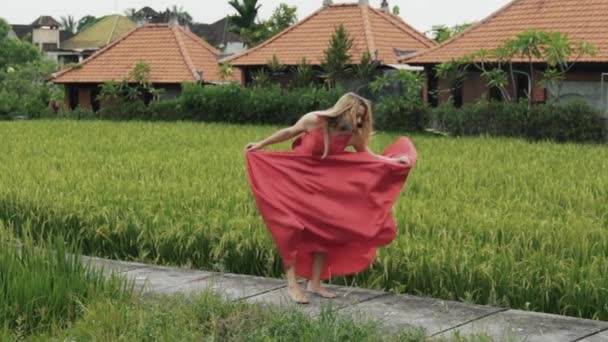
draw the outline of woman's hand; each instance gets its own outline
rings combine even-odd
[[[403,164],[407,166],[410,166],[411,164],[411,160],[406,156],[401,156],[393,159],[395,160],[395,161]]]
[[[263,148],[263,146],[261,143],[257,143],[257,142],[255,143],[250,143],[246,145],[245,149],[247,152],[251,152],[259,150]]]

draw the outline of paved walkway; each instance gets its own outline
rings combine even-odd
[[[339,295],[336,299],[326,300],[310,295],[311,304],[297,307],[313,315],[319,314],[322,303],[331,303],[333,309],[350,315],[356,318],[381,320],[390,329],[413,327],[424,328],[428,335],[436,337],[452,337],[458,331],[461,335],[476,334],[487,334],[497,341],[545,341],[558,342],[563,341],[608,342],[608,322],[578,319],[560,316],[485,306],[473,305],[407,295],[395,295],[380,291],[334,286],[329,287]],[[275,279],[156,266],[85,257],[85,261],[102,268],[107,272],[116,272],[127,276],[145,293],[169,294],[198,292],[208,290],[223,294],[229,299],[257,303],[264,303],[285,306],[293,305],[287,295],[284,281]]]

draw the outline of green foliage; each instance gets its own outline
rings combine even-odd
[[[608,286],[608,232],[606,226],[608,175],[605,171],[608,150],[602,146],[570,144],[534,143],[512,138],[465,137],[451,139],[412,135],[421,158],[394,210],[399,234],[390,246],[380,249],[372,268],[353,277],[332,279],[332,283],[406,292],[439,298],[608,320],[608,297],[603,294]],[[35,234],[65,235],[67,240],[81,239],[84,253],[130,260],[147,260],[161,264],[188,265],[199,268],[279,277],[284,271],[274,244],[258,213],[248,185],[243,156],[244,144],[267,136],[278,128],[274,126],[231,125],[208,123],[177,123],[39,121],[18,123],[0,122],[0,136],[6,137],[0,147],[0,218],[17,229],[29,223]],[[207,104],[218,107],[217,117],[222,118],[229,104],[240,110],[230,120],[252,119],[251,110],[258,108],[254,115],[264,117],[280,103],[269,96],[248,98],[249,90],[235,87],[223,103]],[[322,89],[286,95],[277,89],[274,97],[289,96],[289,105],[301,107],[284,109],[286,114],[331,106],[336,99],[327,97]],[[380,151],[402,133],[377,133],[370,142],[373,151]],[[123,316],[107,315],[105,321],[120,323]],[[101,308],[88,322],[103,318]],[[203,87],[211,91],[226,91],[225,87]],[[159,333],[162,326],[142,324]],[[288,149],[289,142],[271,149]],[[230,103],[242,97],[249,102]],[[202,101],[216,101],[217,95]],[[36,136],[36,143],[25,143]]]
[[[267,87],[271,85],[272,83],[272,75],[266,70],[268,69],[262,69],[255,71],[252,76],[252,81],[251,85],[254,87]]]
[[[291,82],[290,87],[294,88],[298,88],[311,87],[315,84],[315,73],[312,65],[309,65],[305,57],[303,57],[299,65],[292,69],[294,76]]]
[[[138,62],[126,79],[121,82],[106,82],[101,85],[100,93],[97,98],[101,104],[101,108],[98,114],[100,118],[105,119],[121,120],[144,119],[150,118],[150,113],[147,107],[146,97],[150,96],[153,102],[159,101],[162,91],[155,88],[149,80],[151,70],[149,65],[143,62]]]
[[[90,15],[88,15],[83,17],[78,21],[77,28],[77,32],[82,32],[89,28],[98,22],[101,19]]]
[[[235,33],[241,33],[243,29],[254,29],[256,24],[256,20],[261,4],[258,4],[258,0],[242,0],[242,2],[239,0],[230,0],[228,3],[232,8],[236,10],[237,14],[235,15],[229,16],[229,20],[231,27],[231,31]]]
[[[66,245],[61,235],[50,237],[40,245],[29,234],[30,226],[14,227],[0,219],[0,302],[0,327],[7,327],[14,330],[16,340],[31,334],[43,332],[54,326],[64,327],[82,315],[83,306],[96,298],[104,296],[109,299],[119,299],[128,296],[127,284],[113,276],[109,281],[99,272],[82,263],[80,255],[76,245]],[[17,239],[13,233],[15,229],[22,235]]]
[[[417,342],[426,342],[426,335],[422,330],[406,329],[385,333],[381,322],[365,321],[359,322],[346,315],[340,315],[328,306],[323,308],[319,317],[312,317],[295,308],[284,309],[268,306],[248,304],[244,302],[234,302],[210,292],[185,296],[159,296],[145,300],[137,298],[120,301],[100,300],[88,305],[83,318],[65,330],[40,336],[40,340],[66,341],[70,340],[79,341],[233,341],[237,342],[296,341],[312,341],[339,342],[343,341],[380,342],[386,341]]]
[[[365,51],[362,55],[360,61],[358,65],[354,66],[354,73],[358,80],[364,84],[371,82],[378,74],[378,69],[381,64],[377,61],[372,59],[372,57],[369,51]]]
[[[432,126],[439,130],[458,136],[469,135],[484,135],[518,137],[523,137],[533,140],[550,140],[560,142],[603,142],[601,113],[583,101],[575,101],[558,105],[550,104],[535,106],[529,110],[526,102],[512,103],[480,101],[470,105],[466,105],[459,109],[446,104],[432,110],[431,118]]]
[[[0,18],[0,72],[5,72],[10,67],[15,67],[19,65],[40,61],[42,57],[42,55],[38,49],[29,42],[25,41],[8,38],[7,34],[10,30],[10,26],[4,20]]]
[[[386,73],[369,84],[370,89],[374,92],[375,97],[379,99],[375,106],[375,127],[383,130],[396,131],[419,132],[428,127],[429,121],[429,108],[423,101],[421,96],[423,81],[421,74],[405,70],[401,70],[393,72]]]
[[[226,79],[231,78],[234,74],[234,69],[233,65],[229,62],[224,62],[220,64],[220,69],[219,73],[221,81],[226,81]]]
[[[530,110],[532,105],[531,91],[537,84],[551,88],[551,100],[555,101],[560,99],[562,86],[567,74],[582,56],[595,56],[596,48],[592,45],[583,41],[572,41],[567,35],[557,32],[549,32],[534,30],[530,30],[519,34],[514,38],[507,41],[501,46],[492,50],[479,50],[467,56],[440,64],[436,68],[438,76],[447,79],[454,76],[458,79],[462,76],[469,66],[474,66],[481,71],[482,77],[490,87],[497,87],[501,92],[502,98],[507,101],[515,100],[511,94],[515,93],[515,89],[508,90],[509,85],[515,87],[515,74],[524,74],[528,81],[527,99]],[[527,71],[517,70],[514,66],[515,59],[522,59],[528,62]],[[544,61],[545,67],[539,80],[536,74],[538,61]],[[453,87],[461,85],[457,83]]]
[[[353,39],[348,33],[343,24],[340,24],[335,30],[330,40],[328,48],[324,52],[324,56],[322,62],[322,67],[324,71],[324,77],[329,86],[331,87],[335,86],[337,80],[345,77],[348,73],[347,69],[351,62],[351,58],[349,53],[353,45]]]
[[[260,22],[253,20],[251,24],[241,27],[238,24],[233,31],[239,33],[248,47],[253,47],[263,42],[289,27],[297,22],[297,7],[281,3],[274,11],[272,15],[268,20]]]
[[[406,70],[398,70],[398,71],[386,73],[379,77],[368,85],[376,93],[380,93],[391,88],[394,90],[390,93],[396,93],[406,101],[413,102],[422,102],[423,75],[422,74]]]
[[[469,135],[485,135],[519,137],[525,136],[527,118],[528,114],[527,105],[520,103],[512,103],[490,102],[481,101],[470,105],[466,105],[459,109],[455,108],[450,105],[443,105],[432,110],[432,116],[433,126],[439,130],[458,136]]]
[[[436,25],[432,26],[431,33],[432,38],[436,41],[440,43],[445,41],[462,32],[474,24],[475,23],[466,23],[457,25],[450,27],[443,25]]]
[[[288,5],[284,3],[280,3],[273,13],[269,20],[265,24],[268,30],[268,36],[269,38],[275,35],[293,25],[298,22],[297,13],[297,7]]]
[[[62,29],[73,34],[77,34],[77,26],[78,24],[72,15],[67,15],[69,16],[63,16],[60,18],[61,24],[61,29]]]
[[[283,74],[286,69],[285,65],[282,64],[276,55],[273,54],[272,60],[268,61],[267,67],[273,80],[276,81],[279,76]]]
[[[558,105],[552,105],[534,106],[530,114],[526,135],[535,140],[550,140],[560,142],[603,142],[602,118],[600,113],[583,100],[574,100]]]
[[[396,95],[384,96],[381,101],[375,106],[374,117],[376,128],[388,131],[413,132],[420,132],[427,128],[429,124],[430,108],[421,101],[411,101],[404,97]]]
[[[6,71],[0,71],[0,117],[8,118],[18,116],[23,116],[31,118],[35,118],[53,116],[49,107],[51,102],[63,99],[62,89],[54,85],[48,83],[46,80],[50,74],[55,68],[55,64],[48,61],[39,61],[12,67]]]
[[[184,111],[191,113],[195,119],[204,121],[242,123],[285,124],[293,124],[303,113],[331,107],[340,96],[339,91],[311,88],[297,88],[288,90],[275,86],[243,88],[235,84],[220,86],[208,86],[202,87],[195,84],[182,84],[182,102]]]
[[[4,19],[0,18],[0,41],[2,41],[7,38],[8,33],[11,31],[11,27]]]

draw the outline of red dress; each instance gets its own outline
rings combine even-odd
[[[249,182],[259,210],[271,234],[286,267],[292,265],[295,257],[297,275],[309,279],[312,275],[312,252],[326,252],[327,256],[321,279],[360,272],[369,267],[374,259],[377,248],[389,244],[396,236],[396,226],[392,213],[392,207],[399,195],[411,168],[399,163],[382,160],[366,152],[357,153],[345,151],[351,134],[330,137],[329,155],[325,159],[321,159],[324,150],[323,127],[303,134],[292,143],[293,152],[277,152],[259,151],[246,153]],[[416,151],[409,138],[401,137],[381,154],[388,157],[408,156],[414,166],[416,159]]]

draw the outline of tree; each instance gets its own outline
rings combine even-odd
[[[293,68],[293,73],[294,71],[295,76],[290,85],[291,87],[296,88],[300,88],[309,87],[314,84],[315,78],[313,67],[307,63],[306,57],[303,57],[301,61],[297,67]]]
[[[192,23],[193,19],[191,15],[186,11],[184,10],[182,6],[178,7],[177,5],[173,5],[171,8],[167,8],[165,12],[169,18],[166,19],[177,18],[181,25],[188,25]]]
[[[221,80],[224,81],[228,78],[231,78],[234,74],[234,69],[233,65],[229,62],[224,62],[220,64],[220,68],[219,75]]]
[[[70,32],[74,34],[77,32],[77,25],[76,21],[73,16],[69,15],[67,17],[63,16],[61,18],[61,28],[66,31]]]
[[[15,67],[19,65],[35,62],[40,60],[42,56],[41,52],[32,44],[30,42],[26,41],[11,39],[7,37],[8,32],[11,30],[9,25],[2,19],[0,19],[0,71],[6,70],[9,67]]]
[[[329,86],[334,87],[337,80],[347,75],[347,68],[351,62],[351,58],[349,52],[353,45],[353,40],[349,35],[343,24],[340,24],[332,35],[328,48],[324,52],[324,57],[322,63],[322,67],[325,73],[324,76]]]
[[[267,21],[259,22],[255,22],[249,27],[244,27],[240,29],[239,33],[248,47],[253,47],[263,42],[297,22],[297,9],[295,6],[291,6],[281,3],[274,11],[271,17]]]
[[[558,32],[548,33],[543,49],[543,52],[548,66],[547,70],[543,72],[541,83],[549,88],[553,87],[554,91],[550,92],[553,99],[557,101],[561,96],[563,84],[567,74],[583,55],[594,56],[598,50],[591,44],[583,41],[575,42],[571,41],[568,36]]]
[[[280,32],[284,30],[294,24],[298,21],[297,14],[297,7],[288,5],[282,2],[274,11],[272,15],[265,25],[269,32],[269,38]]]
[[[431,35],[434,40],[440,43],[447,40],[460,33],[468,28],[474,24],[472,23],[465,23],[463,24],[450,27],[443,25],[434,25],[431,30]]]
[[[235,33],[240,34],[242,29],[253,29],[256,24],[257,15],[261,5],[258,5],[258,0],[236,0],[231,0],[227,3],[237,11],[236,15],[229,16],[230,31]]]
[[[125,16],[127,16],[130,20],[135,21],[137,21],[138,20],[137,15],[136,16],[137,10],[134,8],[128,8],[123,12]]]
[[[89,15],[82,17],[78,22],[77,28],[77,32],[81,32],[85,31],[88,28],[92,26],[96,23],[97,23],[99,19],[93,16]]]
[[[481,71],[481,76],[488,86],[500,89],[503,100],[512,101],[516,92],[516,80],[514,74],[526,75],[527,83],[526,96],[528,100],[528,108],[532,107],[532,90],[535,85],[553,86],[555,92],[551,95],[555,100],[560,98],[562,86],[567,74],[582,56],[593,56],[596,51],[595,47],[588,43],[580,41],[576,42],[571,41],[568,36],[558,32],[550,32],[531,30],[519,34],[514,38],[507,41],[501,46],[492,50],[480,50],[470,55],[438,65],[436,68],[438,77],[448,79],[455,74],[460,78],[464,75],[467,67],[472,65]],[[527,71],[516,69],[514,61],[521,61],[525,61]],[[513,88],[510,93],[507,89],[510,83]],[[537,75],[536,70],[545,70]]]
[[[395,5],[392,10],[392,14],[397,16],[400,15],[400,7],[396,5]]]
[[[363,83],[367,83],[371,81],[377,75],[380,64],[378,61],[372,59],[371,55],[369,51],[365,51],[362,55],[359,63],[354,69],[355,74],[358,79]]]

